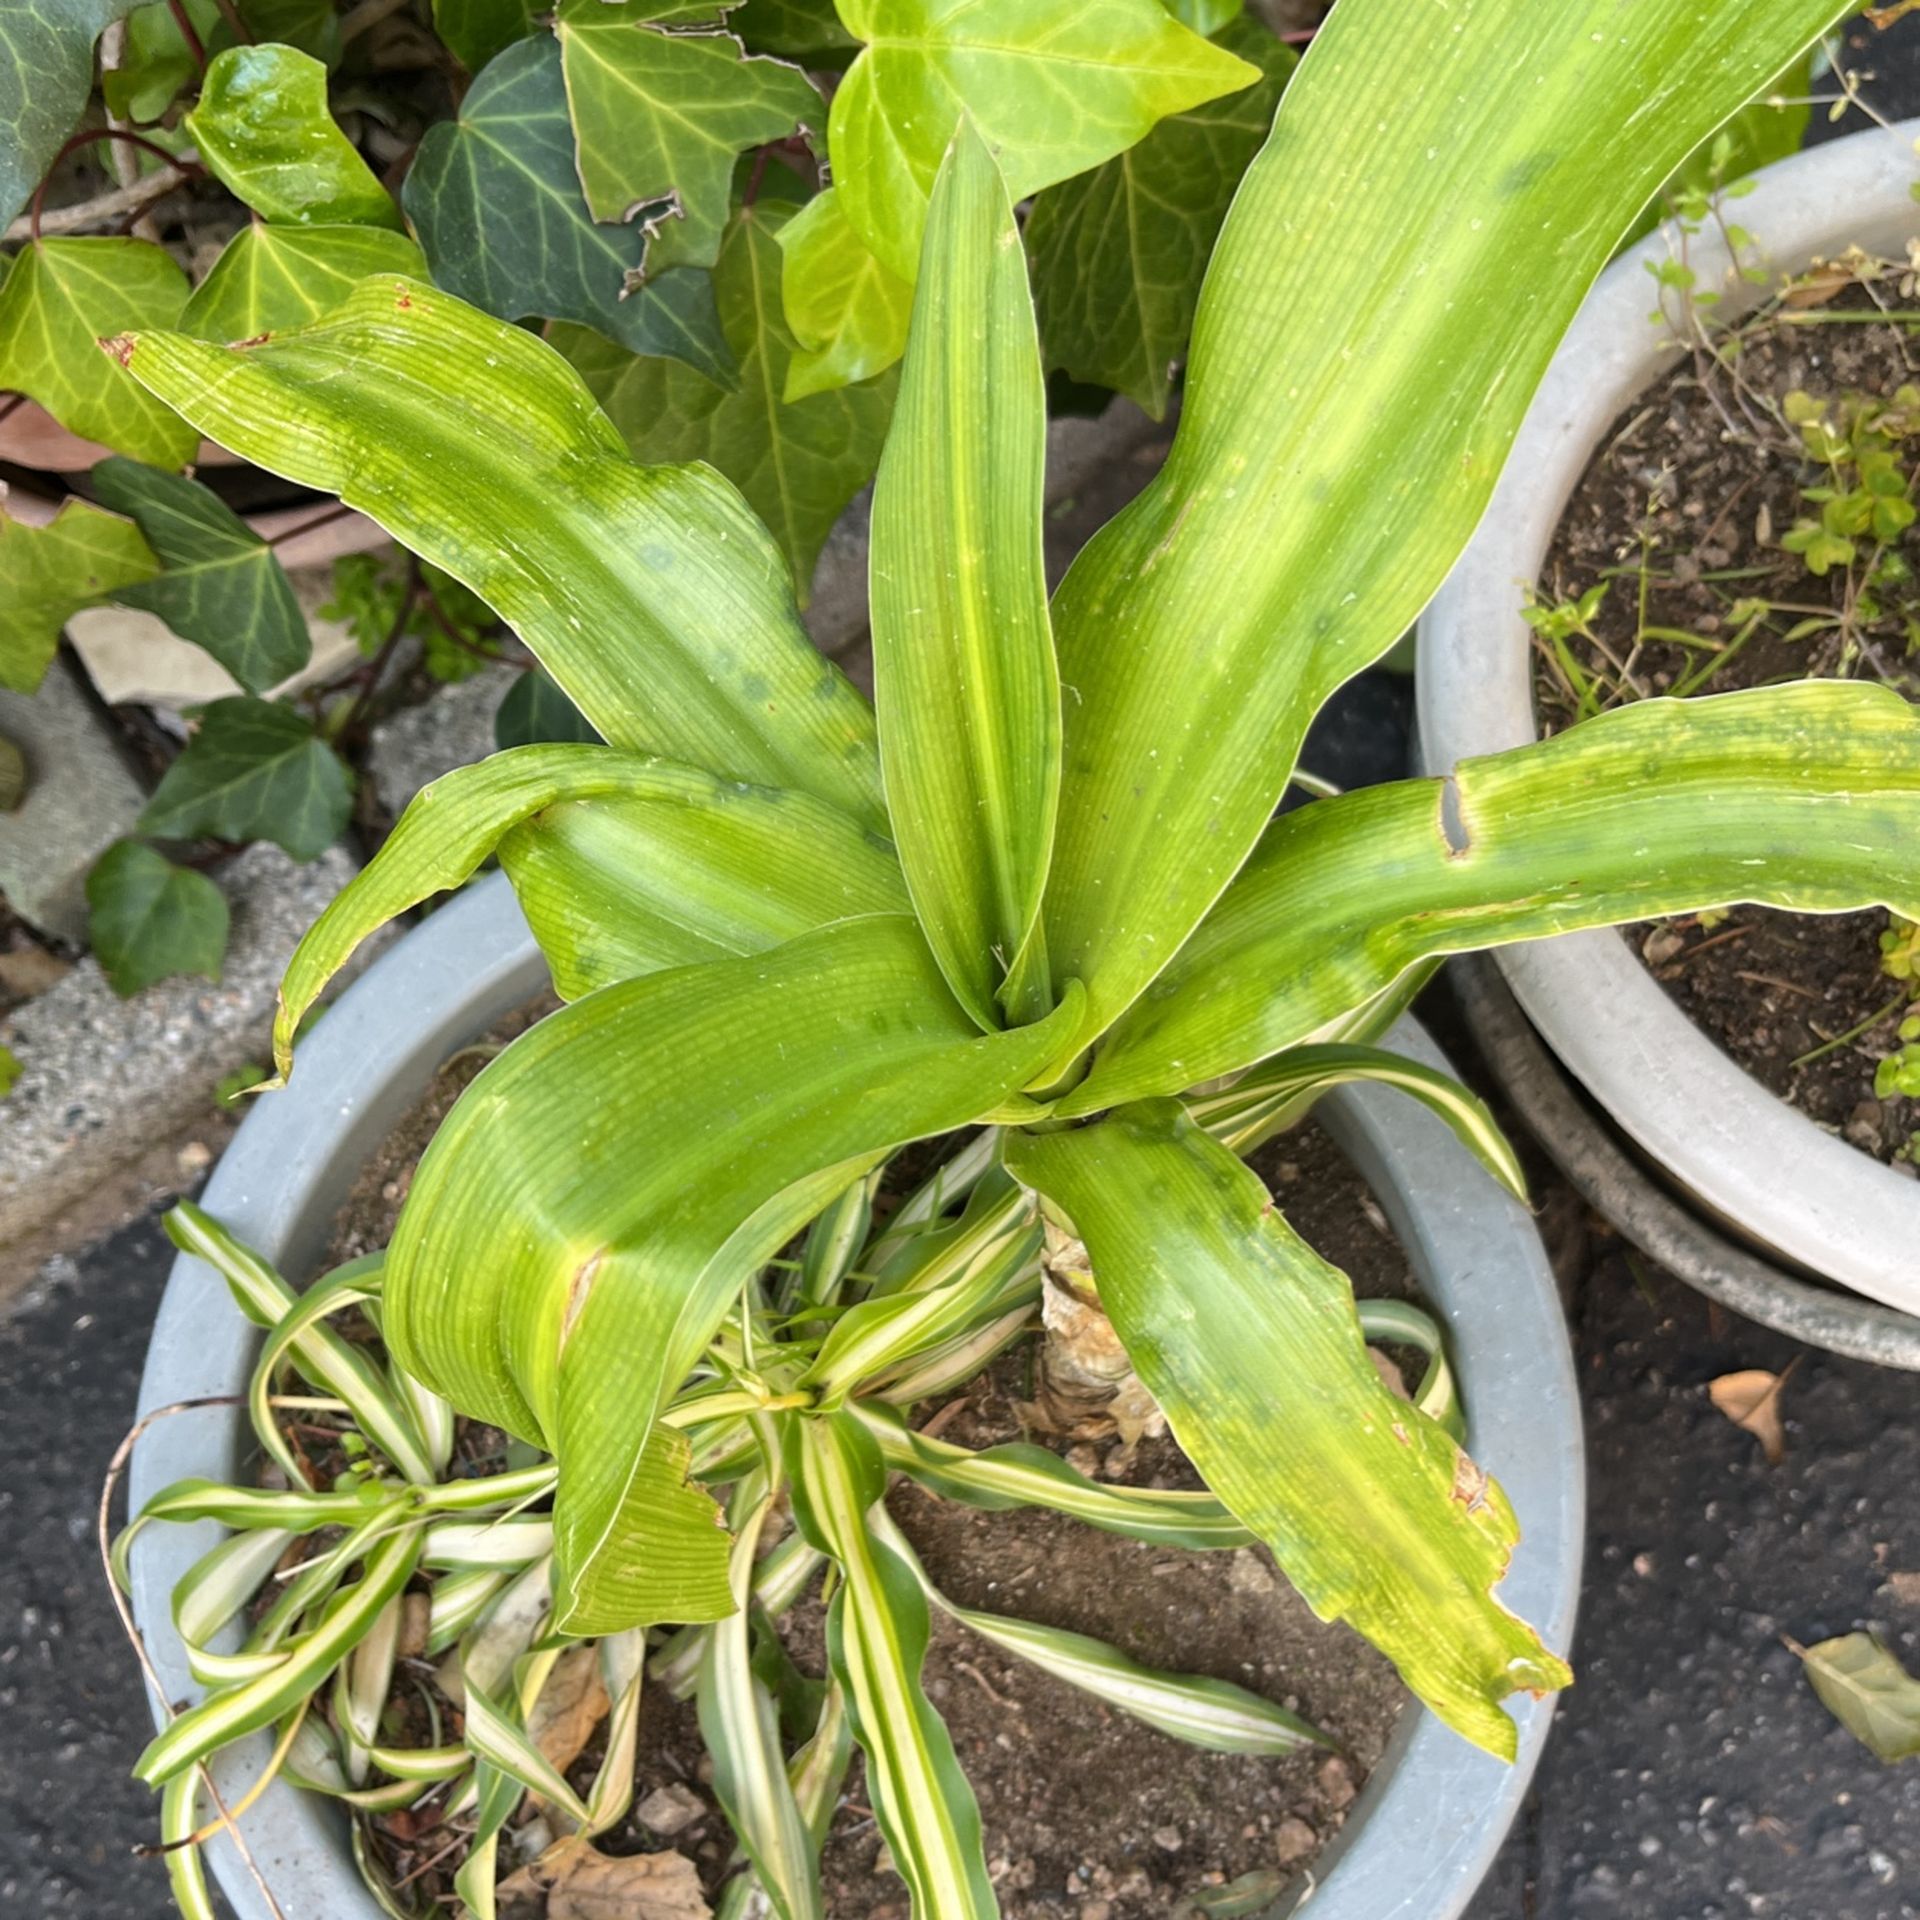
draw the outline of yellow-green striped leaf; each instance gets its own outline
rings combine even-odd
[[[1009,1139],[1008,1165],[1067,1213],[1087,1247],[1102,1304],[1182,1447],[1214,1492],[1273,1552],[1289,1579],[1322,1619],[1345,1619],[1392,1658],[1411,1689],[1464,1737],[1505,1758],[1516,1752],[1516,1726],[1496,1703],[1518,1688],[1541,1693],[1569,1683],[1569,1668],[1492,1596],[1520,1535],[1509,1501],[1441,1426],[1389,1391],[1369,1357],[1347,1280],[1290,1231],[1258,1178],[1169,1101],[1139,1102],[1081,1130]]]

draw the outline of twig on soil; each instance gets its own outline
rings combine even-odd
[[[117,226],[131,216],[137,216],[193,178],[195,173],[173,163],[174,156],[168,156],[169,164],[127,185],[116,187],[81,202],[43,212],[36,229],[31,215],[23,214],[6,227],[3,238],[8,244],[26,242],[38,234],[65,235],[85,232],[93,228]],[[105,130],[91,137],[111,138]],[[192,154],[182,154],[181,160],[194,160]],[[128,134],[126,129],[115,129],[115,134]]]

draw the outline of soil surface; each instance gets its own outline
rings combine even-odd
[[[937,1617],[923,1678],[981,1803],[989,1863],[1007,1920],[1164,1920],[1188,1898],[1248,1877],[1294,1874],[1331,1838],[1386,1743],[1405,1695],[1388,1662],[1347,1628],[1319,1623],[1261,1549],[1202,1555],[1155,1549],[1038,1512],[982,1513],[902,1485],[889,1504],[938,1584],[958,1603],[1095,1633],[1148,1664],[1237,1681],[1319,1724],[1341,1747],[1270,1760],[1207,1754],[1146,1729]],[[1311,1125],[1266,1147],[1254,1160],[1297,1228],[1324,1256],[1348,1270],[1362,1296],[1408,1296],[1412,1276],[1376,1202],[1324,1135]],[[634,1813],[597,1843],[614,1855],[672,1847],[694,1859],[711,1899],[729,1873],[732,1838],[712,1792],[695,1710],[656,1684],[646,1690],[636,1771],[635,1809],[676,1801],[685,1824],[666,1835]],[[1200,1480],[1171,1438],[1096,1445],[1029,1431],[1022,1416],[1032,1389],[1030,1347],[1016,1347],[963,1394],[915,1416],[956,1443],[978,1447],[1031,1438],[1054,1446],[1094,1476],[1162,1487],[1199,1487]],[[445,1067],[427,1097],[366,1164],[337,1220],[330,1263],[386,1245],[420,1155],[457,1096],[504,1043],[546,1009],[541,1004],[512,1017]],[[856,1755],[822,1865],[833,1920],[907,1920],[907,1890],[886,1861]],[[823,1608],[813,1592],[781,1624],[795,1663],[816,1678],[825,1672]],[[403,1872],[440,1849],[444,1837],[400,1831],[388,1856]],[[596,1738],[570,1772],[581,1787],[590,1784],[601,1750]],[[920,1178],[938,1155],[932,1145],[911,1151]],[[539,1903],[518,1902],[510,1920],[539,1920]],[[450,1884],[453,1857],[425,1878]]]
[[[1545,638],[1537,643],[1536,698],[1544,732],[1554,733],[1584,713],[1655,694],[1718,693],[1811,676],[1878,680],[1920,699],[1920,657],[1909,646],[1903,590],[1878,620],[1858,616],[1859,569],[1836,567],[1821,579],[1779,541],[1796,522],[1818,512],[1801,491],[1828,478],[1781,416],[1786,396],[1797,391],[1826,402],[1861,393],[1885,399],[1920,379],[1920,337],[1898,325],[1860,322],[1873,307],[1867,290],[1851,285],[1830,299],[1745,325],[1718,358],[1676,349],[1676,369],[1614,422],[1569,503],[1537,587],[1539,604],[1564,607],[1604,581],[1608,588],[1585,633],[1564,636],[1573,672]],[[1770,1090],[1863,1151],[1911,1172],[1920,1101],[1874,1098],[1874,1064],[1893,1049],[1907,999],[1881,969],[1882,912],[1813,917],[1744,906],[1727,914],[1629,928],[1633,947],[1688,1016]],[[1920,561],[1920,537],[1910,528],[1896,546],[1907,562]],[[1909,305],[1891,279],[1873,289],[1883,303]],[[1581,675],[1592,683],[1583,708]]]

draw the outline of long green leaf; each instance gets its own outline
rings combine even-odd
[[[1321,1095],[1340,1085],[1361,1082],[1391,1087],[1413,1098],[1440,1117],[1498,1181],[1524,1204],[1528,1198],[1525,1174],[1513,1147],[1486,1104],[1450,1074],[1385,1049],[1343,1043],[1291,1047],[1217,1092],[1185,1099],[1188,1114],[1241,1157],[1248,1157],[1257,1146],[1304,1115]]]
[[[883,828],[872,715],[850,684],[815,652],[800,627],[782,558],[732,487],[703,466],[639,468],[566,361],[533,336],[415,280],[371,279],[319,323],[238,352],[176,334],[141,333],[119,347],[129,372],[225,445],[262,467],[339,496],[479,594],[515,627],[572,700],[611,744],[651,751],[740,778],[812,792]]]
[[[580,744],[550,744],[516,748],[444,775],[417,794],[375,859],[330,903],[296,948],[281,987],[274,1034],[276,1067],[286,1074],[299,1021],[359,943],[378,926],[435,894],[462,884],[516,827],[529,829],[503,857],[567,996],[657,968],[759,951],[839,918],[903,910],[907,900],[896,862],[856,821],[808,795],[753,787],[633,752]]]
[[[1087,1245],[1102,1303],[1183,1448],[1218,1497],[1272,1549],[1291,1582],[1323,1619],[1345,1619],[1391,1657],[1414,1692],[1466,1738],[1508,1759],[1516,1752],[1516,1726],[1496,1703],[1518,1688],[1542,1692],[1567,1684],[1572,1675],[1527,1626],[1492,1598],[1520,1533],[1510,1503],[1439,1425],[1388,1391],[1368,1355],[1348,1282],[1290,1231],[1258,1179],[1168,1100],[1130,1105],[1090,1129],[1009,1139],[1009,1166],[1065,1210]]]
[[[1055,598],[1054,618],[1066,704],[1065,776],[1045,917],[1054,976],[1087,985],[1090,1038],[1117,1017],[1169,962],[1252,849],[1288,781],[1307,722],[1333,689],[1393,645],[1446,573],[1482,512],[1536,383],[1591,280],[1654,188],[1699,141],[1847,8],[1841,0],[1452,0],[1340,0],[1301,66],[1225,223],[1199,304],[1179,436],[1154,484],[1085,549]]]
[[[1272,1756],[1293,1753],[1310,1746],[1333,1747],[1335,1743],[1305,1720],[1245,1688],[1204,1675],[1172,1672],[1146,1667],[1106,1642],[1072,1631],[957,1605],[940,1592],[883,1507],[873,1515],[874,1532],[911,1568],[929,1600],[980,1637],[1062,1681],[1172,1737],[1213,1752]]]
[[[1281,819],[1188,946],[1108,1038],[1089,1077],[1060,1107],[1074,1114],[1211,1080],[1313,1035],[1431,957],[1737,901],[1755,901],[1805,912],[1841,912],[1876,904],[1920,914],[1920,715],[1888,688],[1818,681],[1687,701],[1646,701],[1608,713],[1547,741],[1460,763],[1449,780],[1406,781],[1317,802]]]
[[[702,1737],[714,1766],[713,1788],[780,1920],[824,1920],[816,1847],[795,1796],[782,1755],[777,1705],[752,1668],[749,1605],[754,1578],[755,1556],[768,1512],[765,1476],[758,1476],[759,1499],[746,1511],[735,1535],[730,1569],[736,1612],[710,1629],[698,1681],[698,1714]]]
[[[540,1023],[487,1068],[457,1105],[423,1158],[388,1257],[385,1330],[401,1362],[462,1409],[549,1447],[559,1460],[557,1624],[582,1635],[656,1620],[717,1618],[729,1611],[725,1544],[707,1496],[682,1484],[689,1452],[681,1435],[653,1426],[749,1274],[886,1150],[992,1112],[1053,1057],[1074,1014],[1015,1033],[982,1037],[950,996],[911,921],[888,915],[842,923],[761,955],[661,973],[607,987]],[[634,1551],[638,1528],[652,1529],[652,1554]]]
[[[872,1438],[845,1414],[794,1420],[787,1429],[796,1518],[816,1546],[833,1557],[843,1575],[827,1616],[829,1658],[846,1695],[854,1734],[866,1758],[868,1792],[894,1864],[910,1891],[914,1920],[996,1920],[999,1909],[986,1869],[979,1812],[946,1727],[921,1688],[921,1669],[931,1629],[927,1601],[911,1568],[870,1530],[868,1515],[884,1492],[885,1472]]]
[[[1044,953],[1030,951],[1046,875],[1060,775],[1060,693],[1048,616],[1042,545],[1046,404],[1031,297],[1013,208],[997,165],[970,123],[962,123],[935,186],[895,419],[875,483],[870,571],[875,684],[888,808],[916,912],[953,992],[985,1028],[1001,1024],[997,996],[1019,1020],[1046,1011]]]
[[[1212,1494],[1163,1491],[1099,1484],[1080,1474],[1056,1454],[1032,1444],[1014,1443],[975,1452],[915,1431],[895,1409],[864,1400],[850,1409],[874,1435],[886,1464],[938,1494],[990,1512],[1030,1507],[1058,1512],[1095,1527],[1149,1544],[1197,1551],[1247,1546],[1255,1536]]]

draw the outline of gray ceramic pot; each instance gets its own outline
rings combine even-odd
[[[1578,933],[1502,950],[1495,956],[1510,989],[1551,1049],[1618,1126],[1710,1213],[1799,1266],[1911,1314],[1920,1312],[1920,1183],[1854,1149],[1766,1090],[1690,1021],[1613,930]],[[1669,330],[1648,318],[1656,300],[1647,266],[1665,261],[1677,243],[1664,229],[1618,259],[1595,286],[1537,391],[1480,531],[1419,623],[1419,737],[1426,772],[1445,773],[1460,759],[1515,747],[1536,738],[1531,637],[1522,617],[1524,585],[1537,578],[1569,498],[1614,419],[1678,361]],[[1772,273],[1799,270],[1856,244],[1901,258],[1920,221],[1912,196],[1919,120],[1818,146],[1766,170],[1737,212]],[[1768,290],[1741,281],[1716,235],[1702,234],[1689,243],[1700,286],[1723,294],[1722,316],[1753,306]]]
[[[1571,1635],[1583,1545],[1584,1463],[1574,1371],[1555,1287],[1529,1216],[1496,1188],[1438,1120],[1410,1102],[1379,1090],[1339,1090],[1318,1113],[1380,1200],[1449,1332],[1477,1458],[1506,1485],[1526,1535],[1501,1596],[1564,1653]],[[504,880],[482,882],[395,946],[348,991],[306,1042],[292,1086],[255,1105],[211,1180],[202,1204],[298,1282],[312,1276],[337,1210],[363,1163],[420,1097],[440,1063],[546,985],[545,967]],[[1410,1710],[1320,1871],[1313,1920],[1458,1920],[1518,1810],[1550,1723],[1553,1702],[1520,1701],[1520,1764],[1508,1769],[1468,1746],[1424,1711]],[[244,1832],[286,1920],[380,1920],[352,1862],[347,1824],[329,1802],[276,1783],[244,1820]],[[184,1400],[243,1393],[258,1340],[211,1269],[186,1256],[177,1260],[161,1305],[141,1389],[141,1413]],[[132,1456],[130,1491],[136,1505],[176,1478],[243,1474],[252,1444],[242,1408],[217,1406],[157,1421]],[[150,1530],[135,1555],[134,1609],[168,1694],[177,1701],[198,1696],[170,1621],[171,1587],[219,1533],[205,1525]],[[271,1920],[268,1906],[227,1840],[212,1845],[212,1867],[239,1920]],[[265,1735],[215,1765],[223,1793],[242,1791],[265,1757]],[[1418,1026],[1404,1022],[1391,1044],[1437,1065],[1442,1059]]]

